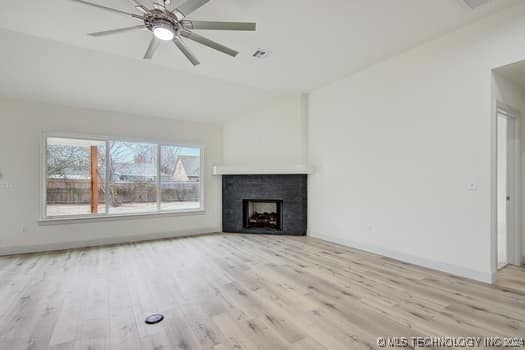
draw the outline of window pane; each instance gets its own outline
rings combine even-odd
[[[110,169],[109,208],[109,214],[122,214],[153,211],[157,211],[157,145],[146,143],[124,142],[110,142]]]
[[[173,146],[163,146],[161,148],[161,210],[197,209],[200,208],[200,149],[196,148]]]
[[[105,213],[104,195],[105,165],[105,143],[100,141],[58,138],[47,138],[47,145],[46,156],[47,164],[46,215],[50,217],[54,216],[83,215]],[[97,163],[92,166],[92,160]]]

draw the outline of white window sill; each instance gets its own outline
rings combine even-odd
[[[95,216],[75,216],[53,217],[43,218],[38,221],[38,225],[56,225],[69,224],[86,223],[110,221],[145,219],[178,216],[201,215],[205,214],[205,209],[190,209],[188,210],[166,211],[147,213],[137,213],[123,214],[103,215],[103,214]]]

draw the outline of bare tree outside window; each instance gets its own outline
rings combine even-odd
[[[105,211],[103,186],[104,180],[93,181],[94,177],[98,180],[101,178],[100,173],[105,173],[105,164],[102,158],[105,153],[105,142],[62,138],[51,138],[47,139],[46,160],[47,185],[46,194],[46,215],[52,217],[66,215],[90,215]],[[92,150],[97,151],[96,167],[92,167],[93,155]],[[91,171],[96,168],[96,172]]]
[[[68,216],[111,215],[201,209],[201,196],[200,165],[201,159],[200,148],[174,145],[161,145],[153,143],[120,141],[102,141],[68,138],[48,138],[46,153],[47,188],[46,217]]]
[[[110,202],[109,213],[128,213],[149,211],[153,211],[157,210],[157,144],[124,142],[117,141],[115,142],[110,142],[110,156],[109,163],[110,178],[109,188]]]

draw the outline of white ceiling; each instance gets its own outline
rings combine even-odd
[[[14,51],[0,58],[2,65],[15,62],[15,69],[2,68],[11,78],[0,81],[0,93],[17,95],[19,90],[25,96],[54,101],[62,99],[69,104],[82,104],[114,110],[156,113],[155,115],[191,119],[220,120],[226,118],[244,105],[262,103],[276,94],[308,91],[365,67],[501,9],[516,4],[520,0],[495,0],[473,11],[466,8],[457,0],[212,0],[189,17],[195,19],[257,21],[257,32],[232,32],[204,31],[200,33],[240,51],[238,58],[232,58],[192,42],[187,43],[201,61],[201,66],[193,67],[171,43],[163,43],[152,61],[141,60],[152,33],[145,31],[132,32],[101,38],[88,37],[86,33],[132,25],[139,22],[67,0],[27,0],[9,2],[9,8],[0,12],[0,27],[8,30],[0,32],[0,38]],[[69,75],[87,86],[56,84],[62,77],[62,65],[76,73]],[[130,0],[90,0],[108,6],[131,11]],[[273,54],[263,61],[250,56],[258,48],[270,50]],[[28,86],[28,74],[35,74]],[[36,37],[21,36],[13,31]],[[152,0],[143,0],[149,7]]]

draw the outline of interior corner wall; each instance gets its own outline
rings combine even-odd
[[[520,226],[521,234],[522,256],[525,256],[525,224],[523,221],[525,217],[525,190],[525,138],[525,112],[525,89],[500,74],[496,72],[493,75],[493,88],[494,102],[499,101],[521,112],[520,129],[520,144],[521,150],[520,154],[521,160],[521,177],[520,181],[521,197],[521,228]]]
[[[522,264],[525,264],[525,93],[523,103],[521,106],[520,134],[520,156],[521,170],[520,174],[521,180],[520,186],[521,196],[521,204],[520,202],[521,212],[520,216],[521,220],[521,232],[522,254],[522,258],[521,260]]]
[[[304,96],[300,94],[292,94],[277,97],[268,101],[263,106],[256,106],[227,121],[224,126],[224,165],[247,166],[261,169],[270,168],[279,168],[300,165],[305,165],[306,145],[305,137]]]
[[[520,216],[521,220],[521,228],[522,257],[521,262],[525,265],[525,93],[523,103],[521,106],[520,134],[520,156],[521,170],[520,174],[521,180],[520,186],[521,196],[521,202],[520,204],[521,208],[521,212]]]
[[[494,167],[495,131],[492,115],[491,72],[493,68],[525,59],[525,5],[518,5],[456,31],[312,92],[309,97],[309,158],[315,171],[309,180],[309,235],[318,237],[439,270],[487,282],[493,282],[495,267],[492,258],[492,238],[496,233],[492,202],[495,185]]]
[[[102,112],[20,101],[0,100],[0,250],[0,254],[58,249],[140,240],[162,238],[220,231],[220,186],[218,178],[212,175],[212,164],[222,163],[223,154],[222,143],[222,125],[202,123],[195,123],[109,112]],[[201,169],[204,182],[205,198],[205,214],[192,215],[128,218],[77,224],[39,225],[40,203],[41,145],[43,132],[57,132],[91,136],[105,136],[199,145],[204,146],[205,168]]]

